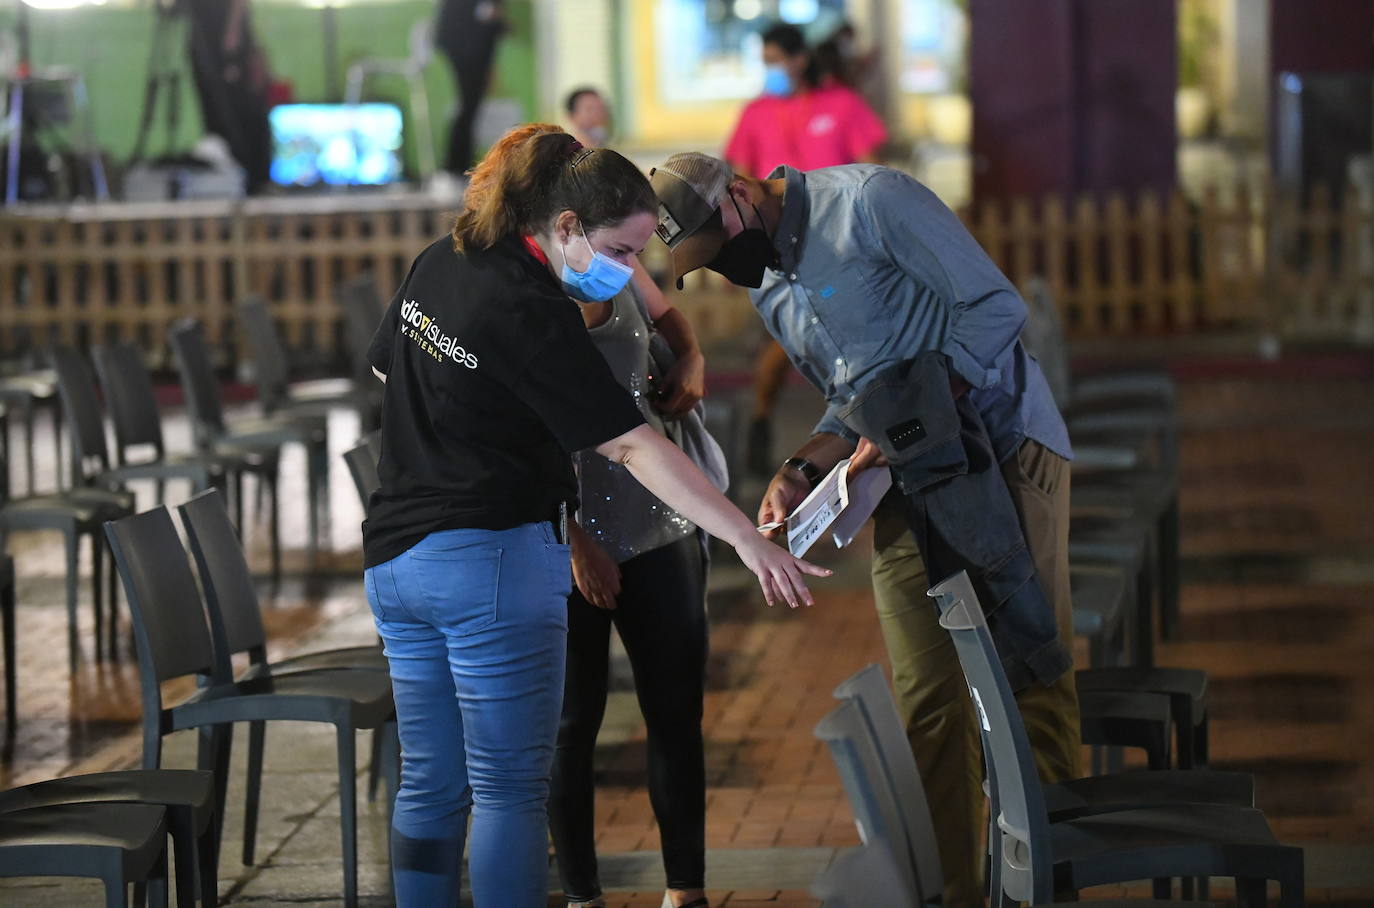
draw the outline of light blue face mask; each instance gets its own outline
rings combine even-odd
[[[582,302],[602,302],[611,299],[625,287],[633,273],[633,268],[615,261],[592,247],[579,223],[579,229],[593,256],[586,271],[580,272],[573,270],[567,262],[565,242],[562,248],[564,261],[561,271],[561,282],[568,295]]]
[[[781,97],[790,96],[793,92],[792,80],[785,66],[778,64],[766,66],[763,88],[763,94]]]

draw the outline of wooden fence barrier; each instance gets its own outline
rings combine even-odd
[[[52,343],[84,345],[119,340],[136,341],[155,353],[163,348],[169,324],[190,315],[204,322],[211,345],[232,353],[238,340],[233,329],[233,302],[252,292],[271,300],[288,346],[332,356],[339,344],[342,314],[333,297],[337,284],[363,271],[371,273],[384,300],[397,289],[413,257],[445,229],[445,208],[422,196],[343,196],[326,198],[84,206],[16,215],[0,212],[0,356],[12,357]]]
[[[210,341],[231,356],[238,342],[233,329],[233,302],[252,291],[270,300],[291,348],[333,356],[339,345],[341,314],[332,297],[338,282],[370,270],[384,299],[393,294],[414,255],[444,230],[446,206],[419,195],[351,196],[87,207],[0,213],[0,356],[11,357],[50,343],[88,344],[124,338],[160,350],[169,323],[188,315],[204,320]],[[1304,207],[1271,191],[1257,194],[1242,186],[1226,193],[1210,190],[1195,202],[1180,195],[1028,200],[989,204],[963,215],[972,233],[1015,284],[1041,275],[1062,309],[1064,323],[1075,336],[1182,334],[1237,329],[1295,337],[1374,341],[1374,191],[1351,189],[1338,204],[1320,187]],[[682,303],[706,339],[746,330],[753,320],[741,293],[723,293],[720,279],[704,271],[693,277]]]

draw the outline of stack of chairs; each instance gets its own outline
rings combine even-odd
[[[1039,783],[1018,711],[966,575],[961,574],[932,590],[942,611],[942,624],[952,632],[966,677],[978,703],[990,802],[989,863],[991,905],[1047,905],[1090,886],[1152,879],[1157,902],[1075,902],[1080,906],[1171,904],[1171,878],[1234,877],[1243,906],[1264,905],[1265,880],[1279,880],[1284,908],[1302,904],[1302,850],[1278,844],[1254,803],[1253,779],[1246,774],[1199,770],[1140,771],[1089,777],[1048,786]],[[942,904],[943,876],[926,794],[882,670],[872,664],[841,684],[834,693],[841,703],[816,726],[815,736],[826,742],[840,774],[863,844],[822,872],[812,891],[828,905],[933,906]],[[841,895],[869,872],[875,875],[864,901],[849,901]]]

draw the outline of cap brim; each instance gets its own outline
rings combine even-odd
[[[671,249],[674,277],[680,289],[683,276],[692,271],[705,265],[716,258],[727,238],[724,228],[717,219],[716,223],[707,223],[689,236],[683,239]]]

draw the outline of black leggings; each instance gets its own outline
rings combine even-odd
[[[569,621],[565,697],[553,767],[549,807],[550,824],[562,885],[569,900],[587,900],[601,894],[595,849],[593,757],[608,693],[610,627],[614,623],[631,661],[639,705],[647,727],[648,785],[652,807],[659,827],[668,889],[691,889],[704,887],[705,785],[702,722],[707,635],[701,543],[695,535],[621,563],[621,593],[612,612],[593,607],[574,589],[568,603]]]

